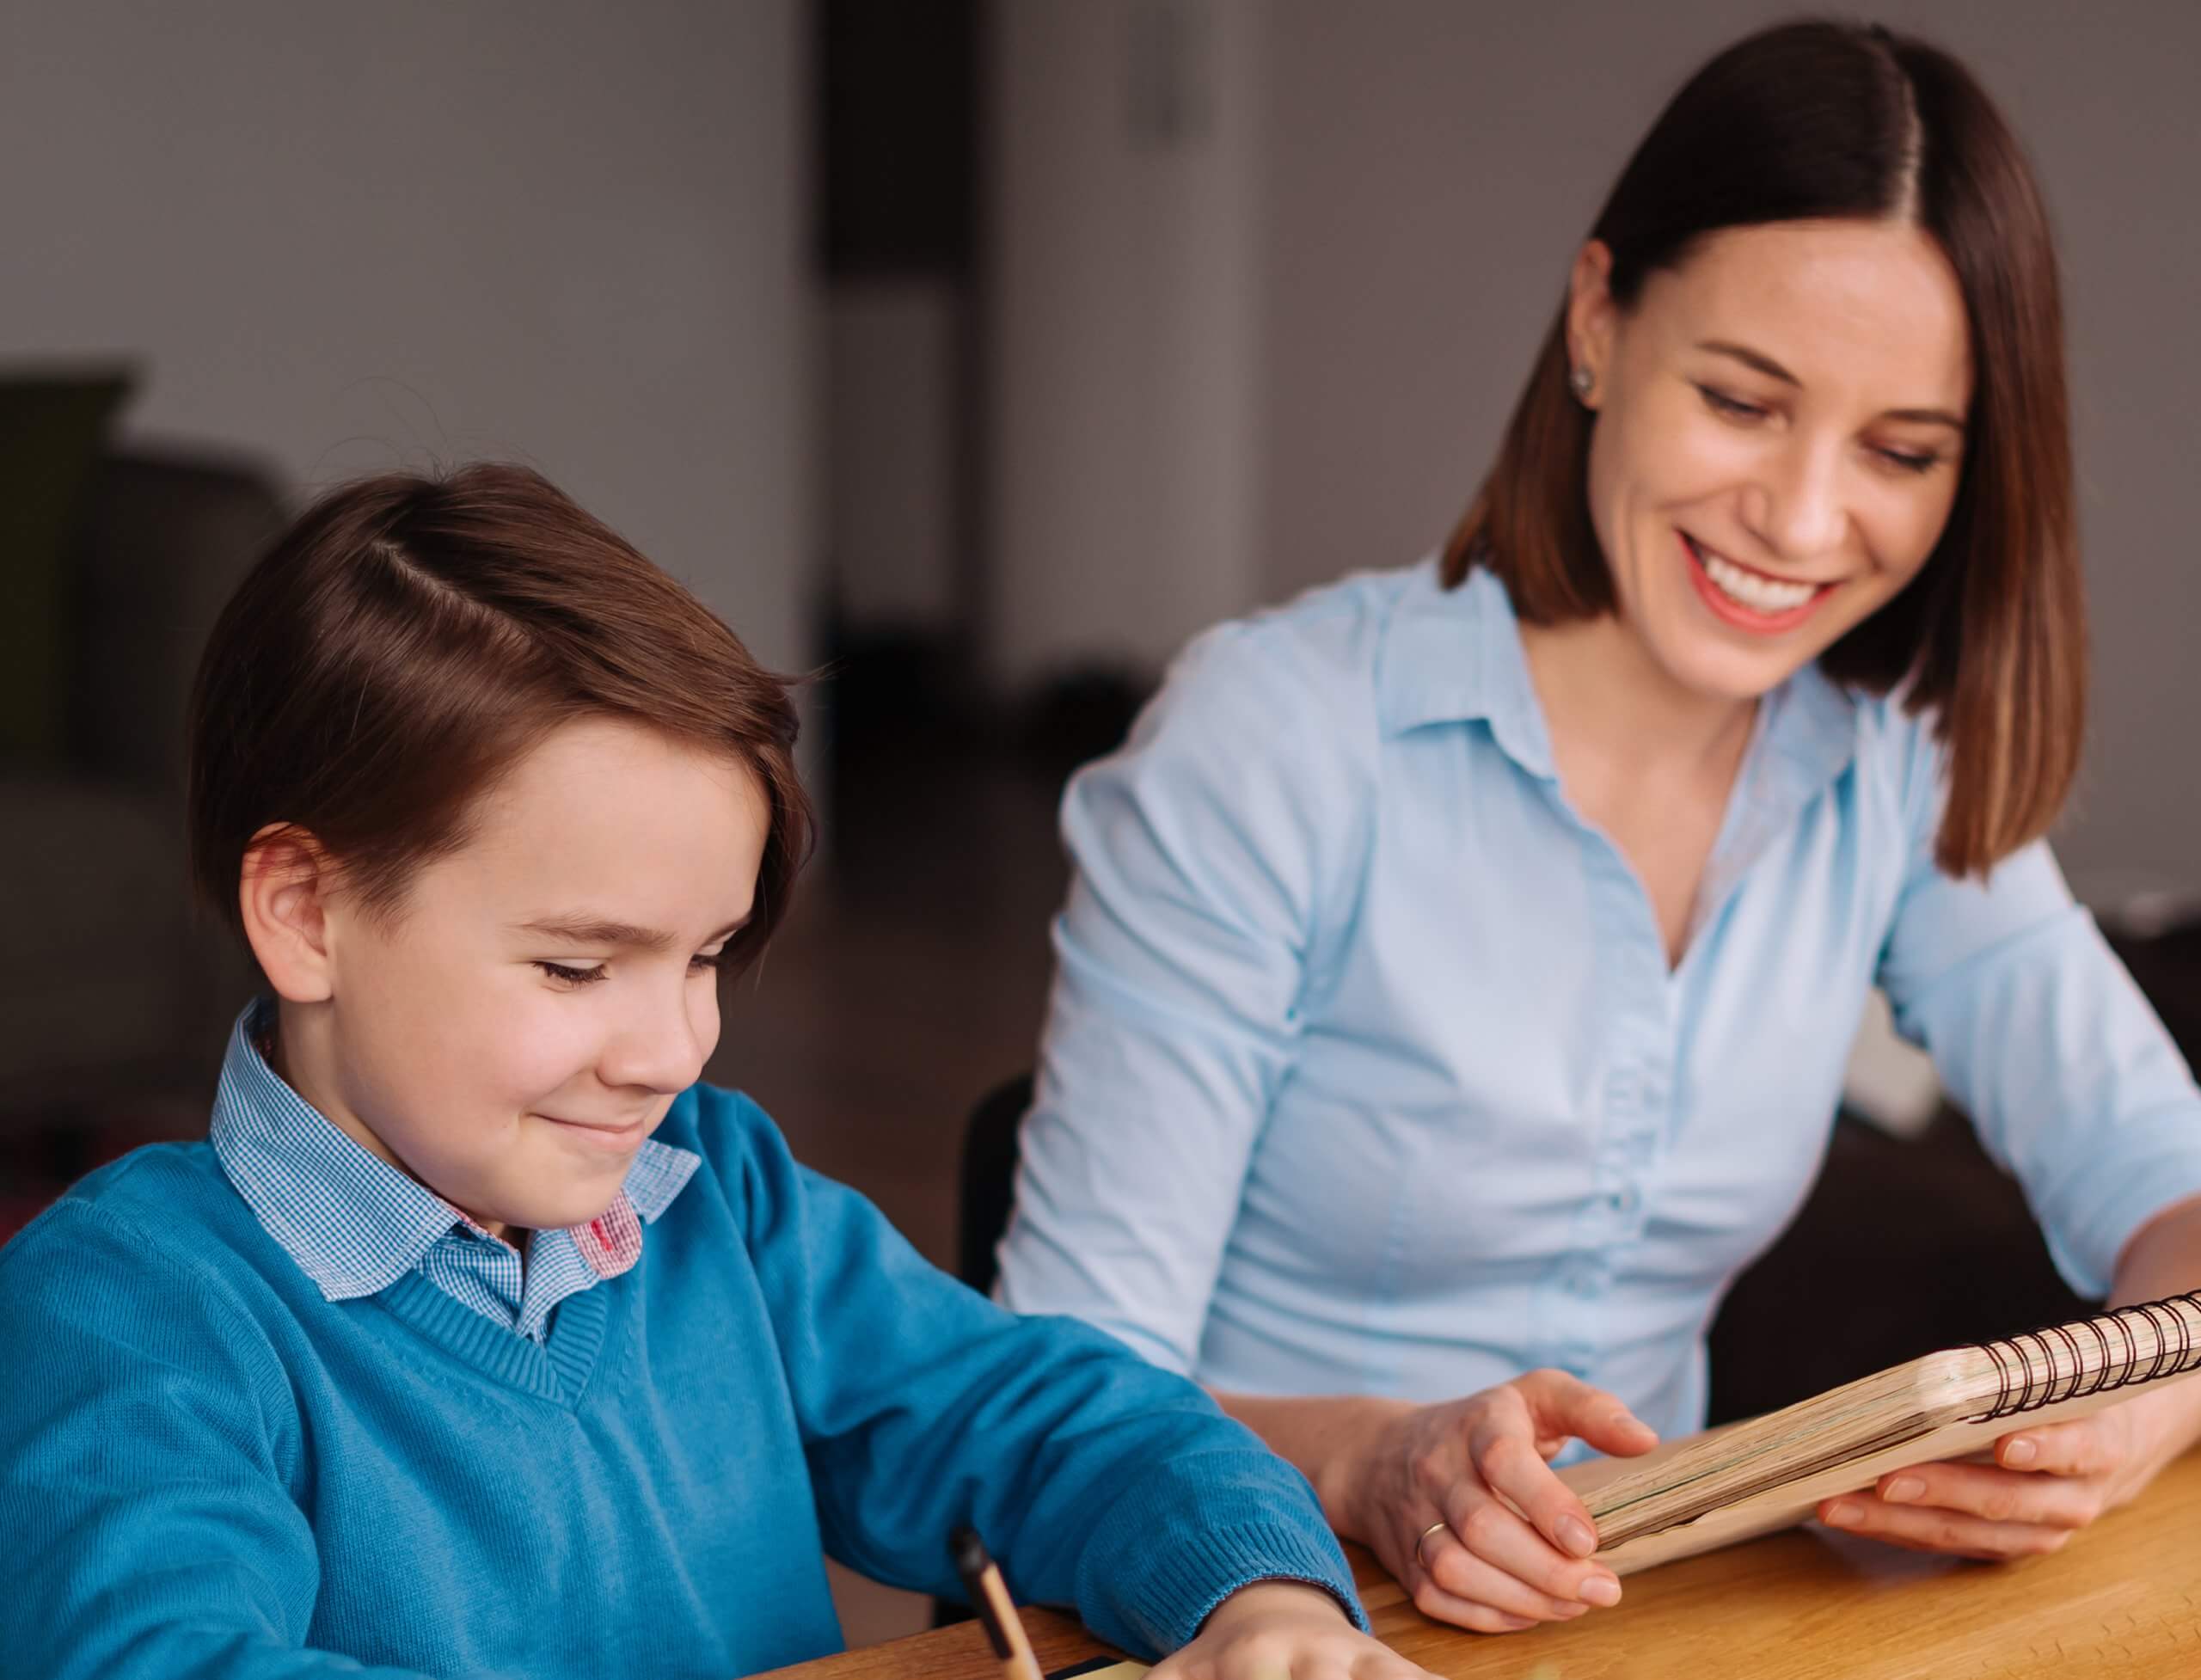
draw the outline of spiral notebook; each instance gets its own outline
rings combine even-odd
[[[1766,1415],[1669,1443],[1636,1459],[1593,1459],[1560,1472],[1589,1508],[1601,1542],[1598,1559],[1622,1574],[1792,1526],[1810,1518],[1821,1500],[1869,1487],[1886,1472],[1924,1462],[1983,1455],[1998,1438],[2032,1425],[2071,1419],[2126,1396],[2133,1386],[2175,1379],[2201,1368],[2201,1291],[1971,1346],[1932,1353]]]

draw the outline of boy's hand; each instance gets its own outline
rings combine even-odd
[[[1150,1680],[1433,1680],[1429,1673],[1355,1628],[1337,1601],[1323,1589],[1295,1582],[1268,1581],[1240,1589],[1217,1606],[1192,1641],[1154,1668]]]

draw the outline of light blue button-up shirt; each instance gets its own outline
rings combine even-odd
[[[1875,983],[2031,1201],[2063,1272],[2083,1294],[2102,1296],[2122,1245],[2153,1214],[2201,1191],[2201,1094],[2170,1039],[2039,844],[2007,859],[1985,885],[1953,881],[1933,864],[1942,760],[1926,726],[1806,669],[1763,702],[1678,968],[1670,969],[1651,903],[1621,853],[1567,804],[1505,590],[1486,572],[1448,592],[1428,565],[1353,578],[1194,642],[1123,749],[1073,779],[1062,819],[1076,878],[1055,933],[1058,965],[999,1290],[1015,1309],[1082,1315],[1162,1364],[1225,1391],[1448,1398],[1552,1364],[1613,1390],[1664,1434],[1701,1427],[1707,1390],[1704,1335],[1726,1284],[1776,1236],[1816,1177],[1864,1000]]]

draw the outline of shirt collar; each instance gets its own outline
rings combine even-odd
[[[1444,589],[1435,561],[1416,568],[1386,631],[1377,678],[1379,713],[1386,733],[1398,734],[1432,725],[1483,720],[1500,746],[1524,771],[1549,782],[1556,774],[1548,732],[1528,668],[1514,611],[1504,584],[1485,567],[1474,567],[1458,588]],[[1776,802],[1793,807],[1834,780],[1849,763],[1856,748],[1858,702],[1812,663],[1767,696],[1752,755],[1774,761],[1766,770],[1778,785]]]
[[[434,1244],[469,1223],[443,1199],[361,1145],[303,1099],[267,1062],[259,1044],[273,1021],[273,1001],[263,996],[245,1008],[236,1023],[218,1082],[209,1136],[215,1154],[229,1180],[263,1226],[330,1301],[376,1294],[415,1268]],[[643,1142],[624,1181],[620,1199],[605,1216],[570,1233],[592,1261],[624,1208],[644,1222],[654,1222],[701,1163],[695,1153],[651,1141]],[[616,1270],[633,1263],[632,1251]]]
[[[1501,746],[1525,771],[1548,780],[1555,775],[1549,738],[1527,667],[1510,600],[1501,582],[1484,567],[1475,567],[1456,589],[1443,586],[1435,561],[1415,568],[1385,635],[1378,674],[1379,714],[1385,733],[1395,735],[1432,725],[1483,720]]]

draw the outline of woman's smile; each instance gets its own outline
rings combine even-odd
[[[1678,532],[1685,565],[1701,599],[1721,622],[1757,635],[1782,635],[1807,622],[1837,585],[1779,579],[1739,564],[1702,545],[1686,532]]]

